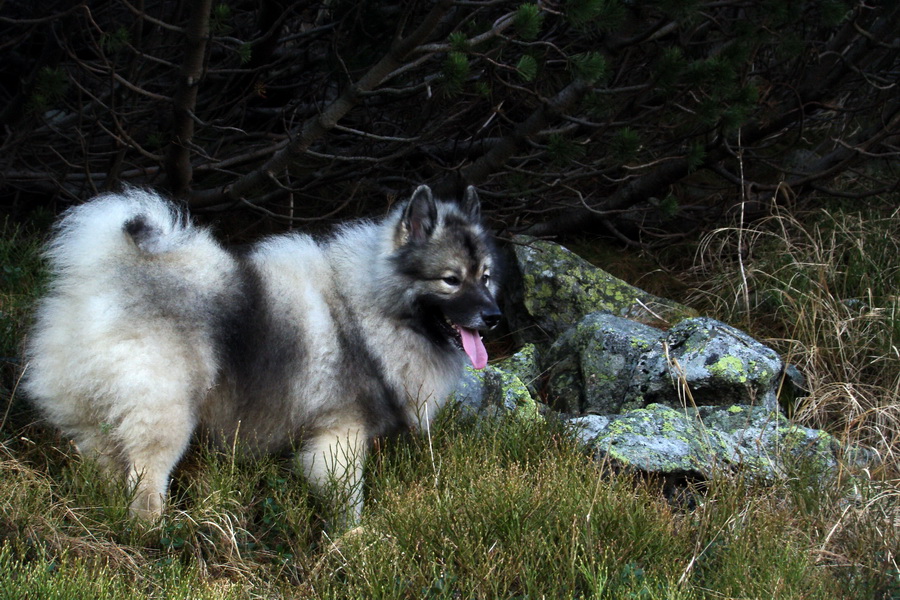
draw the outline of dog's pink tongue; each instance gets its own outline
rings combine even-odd
[[[470,359],[475,369],[484,369],[487,364],[488,356],[486,349],[477,331],[457,326],[456,328],[460,335],[462,342],[464,351]]]

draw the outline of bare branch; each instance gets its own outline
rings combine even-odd
[[[282,172],[317,140],[333,128],[357,103],[362,92],[371,91],[386,80],[388,76],[399,68],[410,53],[430,36],[452,4],[452,0],[440,0],[410,35],[397,41],[388,53],[354,84],[349,87],[321,113],[305,121],[291,142],[262,166],[231,184],[192,194],[189,201],[191,206],[197,208],[232,202],[261,189],[272,174]]]
[[[185,53],[177,89],[173,99],[173,135],[166,155],[165,168],[167,187],[177,195],[183,195],[188,192],[192,178],[191,152],[190,147],[194,133],[194,120],[192,116],[196,106],[199,83],[202,78],[207,42],[209,35],[209,17],[213,0],[196,0],[192,6],[189,23],[185,31]]]
[[[471,185],[478,185],[486,181],[489,175],[497,170],[511,158],[525,141],[534,136],[547,126],[551,118],[558,116],[578,102],[590,88],[589,84],[583,80],[577,79],[562,90],[552,99],[544,103],[538,108],[524,121],[517,125],[511,133],[502,139],[480,158],[470,165],[461,170],[460,177],[464,183]]]

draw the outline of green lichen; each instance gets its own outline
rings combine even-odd
[[[634,433],[634,426],[630,423],[624,420],[617,420],[610,425],[610,435],[629,434]]]
[[[540,412],[538,404],[518,376],[498,369],[497,371],[500,376],[502,389],[506,400],[509,400],[505,404],[512,404],[514,407],[513,411],[516,416],[524,420],[537,420],[543,418]]]
[[[632,348],[641,352],[648,352],[653,347],[646,339],[634,337],[630,340],[630,344]]]
[[[743,362],[740,358],[732,356],[726,356],[721,358],[715,363],[708,367],[709,372],[714,375],[722,378],[744,384],[748,382],[748,373]]]
[[[538,363],[538,353],[536,347],[532,344],[525,344],[518,352],[494,364],[495,367],[503,371],[516,375],[526,387],[532,396],[537,396],[537,391],[538,381],[540,377],[540,369]]]
[[[521,371],[529,371],[535,367],[536,363],[536,348],[534,344],[526,344],[514,354],[496,363],[495,366],[505,371],[518,374]]]

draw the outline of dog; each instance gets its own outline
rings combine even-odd
[[[81,454],[94,459],[111,472],[124,472],[132,493],[130,514],[149,521],[162,515],[171,474],[197,431],[224,448],[237,442],[257,453],[291,452],[315,493],[331,502],[343,527],[358,522],[362,508],[362,465],[372,440],[406,429],[425,430],[456,385],[467,362],[482,369],[488,358],[480,333],[499,324],[499,268],[492,238],[481,222],[479,197],[471,186],[458,203],[437,199],[424,184],[380,221],[362,221],[344,225],[322,239],[300,234],[277,235],[238,250],[219,244],[208,229],[193,224],[184,210],[153,192],[137,189],[100,196],[63,213],[45,252],[51,274],[50,290],[38,303],[33,327],[25,345],[24,390],[47,419],[74,441]]]

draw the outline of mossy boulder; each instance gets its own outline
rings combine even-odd
[[[685,404],[708,405],[754,404],[774,411],[777,406],[776,394],[783,367],[778,354],[741,331],[714,319],[700,318],[684,320],[667,332],[627,319],[604,313],[593,313],[586,316],[561,336],[547,352],[543,364],[548,374],[547,399],[554,408],[570,414],[615,414],[628,409],[640,408],[652,403],[662,403],[677,407]]]
[[[494,366],[501,370],[514,375],[525,385],[532,397],[537,398],[540,384],[541,374],[538,349],[534,344],[525,344],[518,352],[504,359],[497,362]]]
[[[554,339],[590,312],[604,312],[651,324],[675,323],[687,317],[696,316],[696,311],[673,301],[658,297],[625,282],[596,267],[558,244],[521,236],[513,240],[512,259],[516,268],[511,278],[512,310],[507,311],[513,330],[521,333],[523,339],[534,341]]]
[[[482,370],[467,367],[463,377],[453,394],[452,401],[458,403],[464,414],[475,414],[481,416],[494,416],[507,412],[512,412],[524,418],[538,418],[548,409],[537,401],[529,388],[537,378],[537,368],[535,362],[535,348],[524,348],[514,355]]]
[[[634,385],[635,374],[653,349],[659,347],[663,331],[647,325],[605,313],[591,313],[582,318],[577,324],[566,331],[550,348],[543,363],[548,371],[547,399],[550,405],[565,413],[615,414],[626,408],[638,408],[644,405],[639,386]]]
[[[652,405],[611,416],[592,415],[577,417],[568,421],[582,442],[589,446],[600,460],[607,460],[646,472],[669,474],[685,474],[709,478],[718,470],[742,470],[767,478],[784,475],[799,460],[809,461],[823,473],[835,468],[839,445],[833,437],[824,432],[792,424],[783,415],[760,406],[736,405],[727,407],[706,406],[677,409],[661,404]]]

